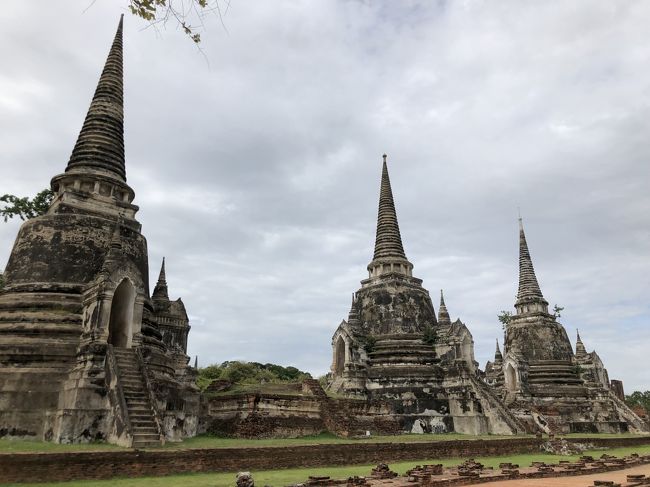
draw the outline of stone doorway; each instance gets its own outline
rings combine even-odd
[[[512,365],[513,364],[507,364],[505,372],[505,381],[507,389],[511,392],[515,392],[517,388],[517,376],[516,371]]]
[[[132,326],[136,293],[136,290],[131,281],[125,278],[117,287],[114,293],[111,305],[111,310],[109,322],[109,330],[108,343],[116,347],[127,348],[131,347]]]
[[[335,375],[340,376],[344,373],[345,360],[345,342],[343,338],[339,336],[336,342],[335,353]]]

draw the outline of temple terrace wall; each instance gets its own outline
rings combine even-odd
[[[205,472],[235,472],[243,470],[257,470],[362,464],[457,457],[492,456],[538,452],[544,440],[535,438],[509,438],[488,440],[460,440],[414,443],[366,443],[361,440],[353,444],[336,444],[283,447],[202,449],[172,450],[151,450],[54,453],[22,453],[0,454],[0,483],[73,480],[107,479],[116,477],[164,476],[184,473]],[[597,447],[631,447],[650,444],[650,436],[619,438],[570,438],[569,442],[590,443]]]

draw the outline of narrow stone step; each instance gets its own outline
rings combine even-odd
[[[142,381],[142,375],[137,373],[121,373],[120,375],[120,379],[124,381],[124,380],[129,381]]]
[[[123,388],[123,389],[125,396],[136,397],[147,397],[146,393],[144,392],[143,388],[130,388],[132,389],[127,388]]]
[[[124,397],[133,401],[147,401],[148,399],[147,395],[143,392],[124,392]]]
[[[130,417],[137,417],[144,416],[151,417],[152,413],[152,411],[150,407],[146,406],[132,405],[132,407],[129,407],[129,411]]]
[[[120,378],[120,379],[122,383],[135,383],[140,384],[144,383],[144,382],[141,376],[135,376],[137,375],[130,376],[126,376],[126,378],[123,374]]]
[[[134,403],[132,404],[141,403],[143,408],[145,407],[148,408],[150,404],[149,405],[149,401],[148,397],[143,395],[139,396],[138,395],[134,396],[126,395],[125,393],[125,399],[129,402]]]
[[[146,396],[146,388],[143,386],[136,387],[122,386],[122,389],[125,395],[134,395],[145,394]]]
[[[156,428],[155,422],[150,418],[149,419],[143,420],[133,420],[132,418],[131,422],[132,426],[137,429],[144,428]]]
[[[134,441],[158,441],[161,439],[160,438],[159,434],[155,433],[134,433],[133,435]]]
[[[128,409],[131,410],[132,407],[137,407],[150,409],[150,405],[148,401],[140,400],[131,400],[127,398],[126,400]]]
[[[141,393],[132,394],[128,394],[124,393],[125,399],[132,401],[130,402],[134,402],[141,401],[148,404],[149,400],[147,396]]]
[[[139,419],[131,418],[130,417],[132,426],[137,427],[142,427],[146,428],[151,427],[155,427],[156,425],[152,416],[150,414],[149,417],[145,419],[143,418]]]

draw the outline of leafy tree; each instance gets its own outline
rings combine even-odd
[[[497,316],[499,321],[501,322],[504,329],[512,319],[512,314],[510,311],[506,311],[502,310],[498,316]]]
[[[45,214],[48,210],[54,196],[54,194],[50,189],[45,189],[40,192],[31,200],[27,197],[18,197],[14,195],[6,194],[0,197],[0,202],[6,203],[4,207],[0,209],[0,214],[6,223],[11,218],[17,216],[23,221]]]
[[[561,317],[561,313],[564,309],[564,307],[561,307],[556,304],[555,303],[553,310],[553,317],[556,319]]]
[[[200,389],[203,390],[213,381],[221,377],[222,369],[219,365],[211,365],[207,367],[200,368],[198,373],[197,380],[197,384]]]
[[[197,30],[197,25],[202,27],[205,18],[210,14],[216,15],[223,24],[223,17],[227,12],[231,1],[221,0],[225,5],[223,8],[219,0],[129,0],[128,11],[153,25],[160,23],[165,24],[170,20],[177,23],[186,35],[196,44],[201,43],[201,35]]]
[[[631,394],[625,396],[625,401],[628,406],[633,407],[639,406],[645,409],[650,414],[650,391],[640,392],[642,391],[635,391]]]

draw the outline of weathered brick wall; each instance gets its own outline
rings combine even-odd
[[[326,429],[321,416],[321,404],[319,400],[312,396],[265,394],[251,393],[214,396],[206,399],[204,411],[201,420],[201,431],[220,436],[247,438],[292,438],[302,436],[318,434]]]
[[[105,479],[115,477],[159,476],[193,472],[234,472],[242,470],[255,470],[359,464],[454,457],[495,456],[539,451],[541,440],[534,438],[511,438],[496,440],[461,440],[419,443],[365,443],[317,445],[282,447],[133,451],[98,452],[0,454],[0,483],[16,482],[55,481],[82,479]],[[608,447],[650,445],[650,437],[630,438],[618,438],[570,439],[576,442],[583,442]]]

